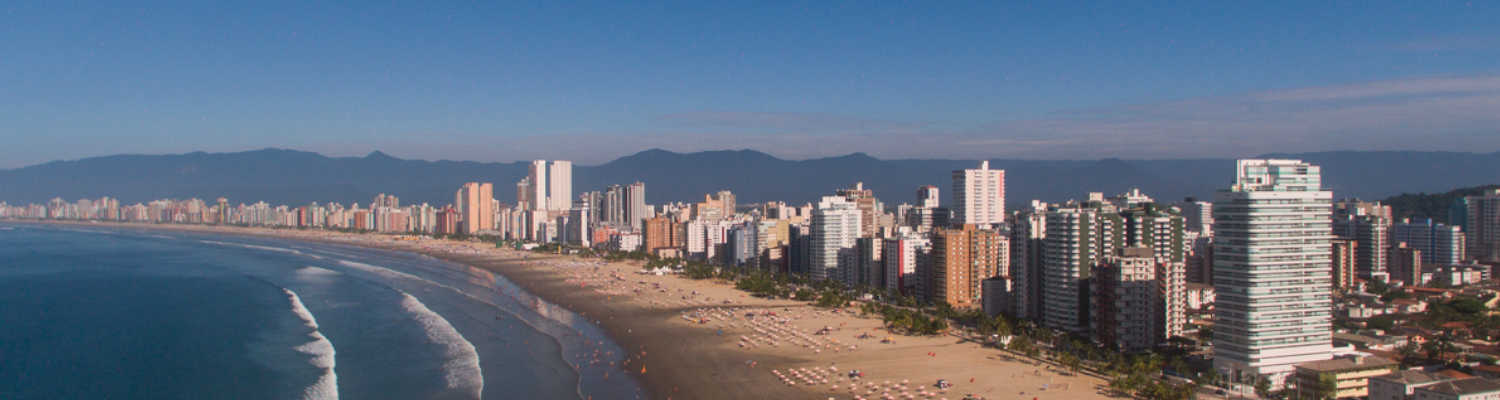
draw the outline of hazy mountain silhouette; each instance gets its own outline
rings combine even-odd
[[[367,203],[378,193],[396,194],[406,203],[447,204],[462,181],[494,182],[497,200],[514,203],[514,183],[526,175],[527,162],[499,163],[405,160],[376,151],[364,157],[327,157],[316,153],[278,149],[230,153],[194,153],[171,155],[119,155],[47,163],[0,172],[0,201],[15,203],[43,202],[56,196],[70,200],[108,195],[130,204],[160,198],[229,198],[232,203],[303,204],[309,202]],[[594,166],[574,166],[574,193],[638,181],[646,182],[649,203],[698,200],[706,193],[731,188],[741,204],[779,199],[800,204],[861,181],[888,205],[911,202],[919,185],[938,185],[946,205],[950,200],[951,170],[977,167],[978,160],[881,160],[862,153],[807,160],[785,160],[750,149],[681,153],[652,149]],[[1159,200],[1175,201],[1188,196],[1207,198],[1233,180],[1233,159],[1147,160],[996,160],[991,160],[991,167],[1007,170],[1007,198],[1012,208],[1036,199],[1055,201],[1084,197],[1091,190],[1115,195],[1136,186]],[[1405,192],[1438,192],[1500,181],[1500,153],[1408,152],[1350,152],[1267,155],[1303,159],[1323,166],[1326,184],[1339,197],[1378,199]]]

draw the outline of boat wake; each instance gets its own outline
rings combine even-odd
[[[287,295],[290,302],[292,312],[303,321],[303,326],[310,331],[306,333],[308,341],[293,348],[297,352],[309,356],[308,362],[313,366],[322,369],[323,373],[313,384],[304,389],[302,399],[338,399],[337,375],[335,371],[335,350],[331,342],[321,334],[315,318],[302,302],[296,293],[288,289],[282,288],[283,292]]]
[[[484,384],[478,353],[474,345],[463,337],[446,319],[429,309],[421,301],[407,293],[400,292],[403,297],[401,304],[402,309],[409,314],[421,325],[429,340],[443,347],[443,354],[445,361],[443,368],[445,384],[447,388],[467,395],[472,393],[472,398],[479,398],[482,394]]]

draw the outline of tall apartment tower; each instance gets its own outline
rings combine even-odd
[[[638,230],[642,229],[643,220],[650,217],[646,201],[646,187],[644,183],[640,182],[635,182],[625,187],[625,192],[623,201],[624,213],[624,217],[629,221],[629,225]]]
[[[1500,188],[1481,195],[1464,197],[1466,204],[1464,229],[1466,233],[1467,251],[1469,257],[1481,261],[1495,261],[1500,260]]]
[[[1148,248],[1122,248],[1116,254],[1105,258],[1096,269],[1093,303],[1094,321],[1093,328],[1095,337],[1105,345],[1129,351],[1135,351],[1149,349],[1161,341],[1163,334],[1161,327],[1155,324],[1161,310],[1161,294],[1158,285],[1154,252]]]
[[[1344,200],[1334,204],[1332,232],[1339,238],[1357,241],[1355,264],[1356,273],[1359,278],[1367,280],[1385,280],[1389,278],[1387,255],[1390,247],[1391,214],[1390,207],[1376,203],[1363,202],[1355,200]]]
[[[572,165],[570,161],[560,160],[554,160],[548,165],[547,190],[548,205],[547,209],[553,211],[566,212],[572,208]]]
[[[860,210],[861,214],[861,237],[874,237],[879,228],[878,219],[883,212],[883,204],[873,195],[873,191],[864,187],[862,182],[857,182],[854,187],[836,191],[836,194],[844,197],[851,202],[855,203]]]
[[[954,170],[952,174],[953,182],[954,212],[953,225],[971,224],[980,225],[998,224],[1005,221],[1005,170],[990,170],[988,161],[982,161],[979,169]]]
[[[1093,269],[1105,257],[1114,253],[1124,245],[1123,234],[1124,224],[1119,215],[1093,205],[1073,205],[1051,209],[1046,211],[1041,268],[1041,296],[1044,300],[1040,308],[1043,326],[1075,333],[1088,333],[1091,324],[1089,307],[1091,292],[1088,285]]]
[[[1421,252],[1423,263],[1442,264],[1458,264],[1465,260],[1465,235],[1459,226],[1435,223],[1430,219],[1422,221],[1416,222],[1405,220],[1393,225],[1391,231],[1391,242],[1392,248],[1396,248],[1402,243]]]
[[[1193,198],[1188,198],[1179,206],[1182,210],[1182,214],[1186,219],[1186,229],[1189,231],[1198,232],[1200,237],[1212,237],[1212,226],[1214,221],[1212,215],[1213,205],[1211,202],[1199,201]]]
[[[1239,381],[1254,375],[1267,376],[1276,388],[1281,386],[1297,363],[1331,359],[1331,233],[1332,192],[1321,189],[1321,168],[1298,160],[1270,159],[1238,160],[1236,184],[1218,193],[1214,203],[1214,285],[1216,292],[1215,317],[1216,323],[1213,340],[1215,368]]]
[[[1332,289],[1336,291],[1346,291],[1354,288],[1356,248],[1359,244],[1356,240],[1344,239],[1334,239],[1331,243],[1331,257]],[[1411,286],[1410,282],[1406,281]]]
[[[966,224],[959,228],[937,230],[933,236],[931,253],[932,263],[928,276],[924,277],[929,292],[927,297],[935,303],[945,303],[957,309],[968,309],[982,306],[982,281],[993,277],[1008,276],[1009,258],[1009,237],[994,230],[982,229],[970,224]]]
[[[1042,260],[1044,240],[1046,236],[1046,205],[1033,200],[1032,209],[1016,214],[1010,223],[1010,267],[1013,280],[1012,290],[1014,294],[1011,302],[1013,317],[1037,320],[1041,320],[1042,288]]]
[[[491,183],[484,183],[471,182],[463,184],[455,195],[455,205],[458,209],[461,220],[461,231],[468,234],[474,234],[480,231],[486,231],[494,229],[493,188]]]
[[[923,235],[912,233],[907,233],[894,237],[884,239],[882,261],[885,266],[884,271],[886,275],[884,281],[886,290],[896,290],[902,293],[910,294],[920,279],[917,275],[917,264],[925,258],[930,246],[930,241]]]
[[[917,203],[917,207],[935,208],[940,207],[940,200],[939,195],[940,191],[938,187],[929,185],[919,187],[916,193]]]
[[[550,206],[548,195],[549,188],[547,180],[547,162],[544,160],[534,160],[529,169],[527,190],[526,201],[530,204],[531,210],[547,210]]]
[[[516,209],[522,211],[528,211],[533,209],[533,205],[530,203],[533,192],[530,177],[524,177],[516,183]]]
[[[810,278],[814,280],[839,279],[843,276],[841,271],[854,267],[855,261],[854,247],[861,231],[860,220],[860,210],[855,204],[840,196],[824,196],[813,211],[810,227],[810,251],[807,271]]]

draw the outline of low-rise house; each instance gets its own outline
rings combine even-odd
[[[1369,378],[1388,374],[1397,370],[1399,364],[1394,361],[1380,357],[1352,356],[1299,364],[1295,366],[1294,380],[1298,394],[1305,398],[1359,398],[1368,396]]]
[[[1436,372],[1427,372],[1419,370],[1403,370],[1384,375],[1369,378],[1369,400],[1413,400],[1415,389],[1455,379],[1455,378]]]
[[[1482,378],[1471,378],[1456,380],[1446,381],[1414,389],[1414,400],[1500,400],[1500,381]]]

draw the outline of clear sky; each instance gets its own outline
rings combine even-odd
[[[1172,158],[1238,156],[1274,151],[1399,149],[1500,151],[1500,2],[1202,2],[1190,5],[1142,2],[1012,5],[1007,2],[747,2],[738,4],[605,2],[351,2],[132,2],[0,2],[0,169],[106,154],[235,151],[277,146],[348,156],[379,150],[404,158],[506,161],[544,157],[596,163],[652,147],[681,151],[749,147],[792,159],[861,152],[884,158]]]

